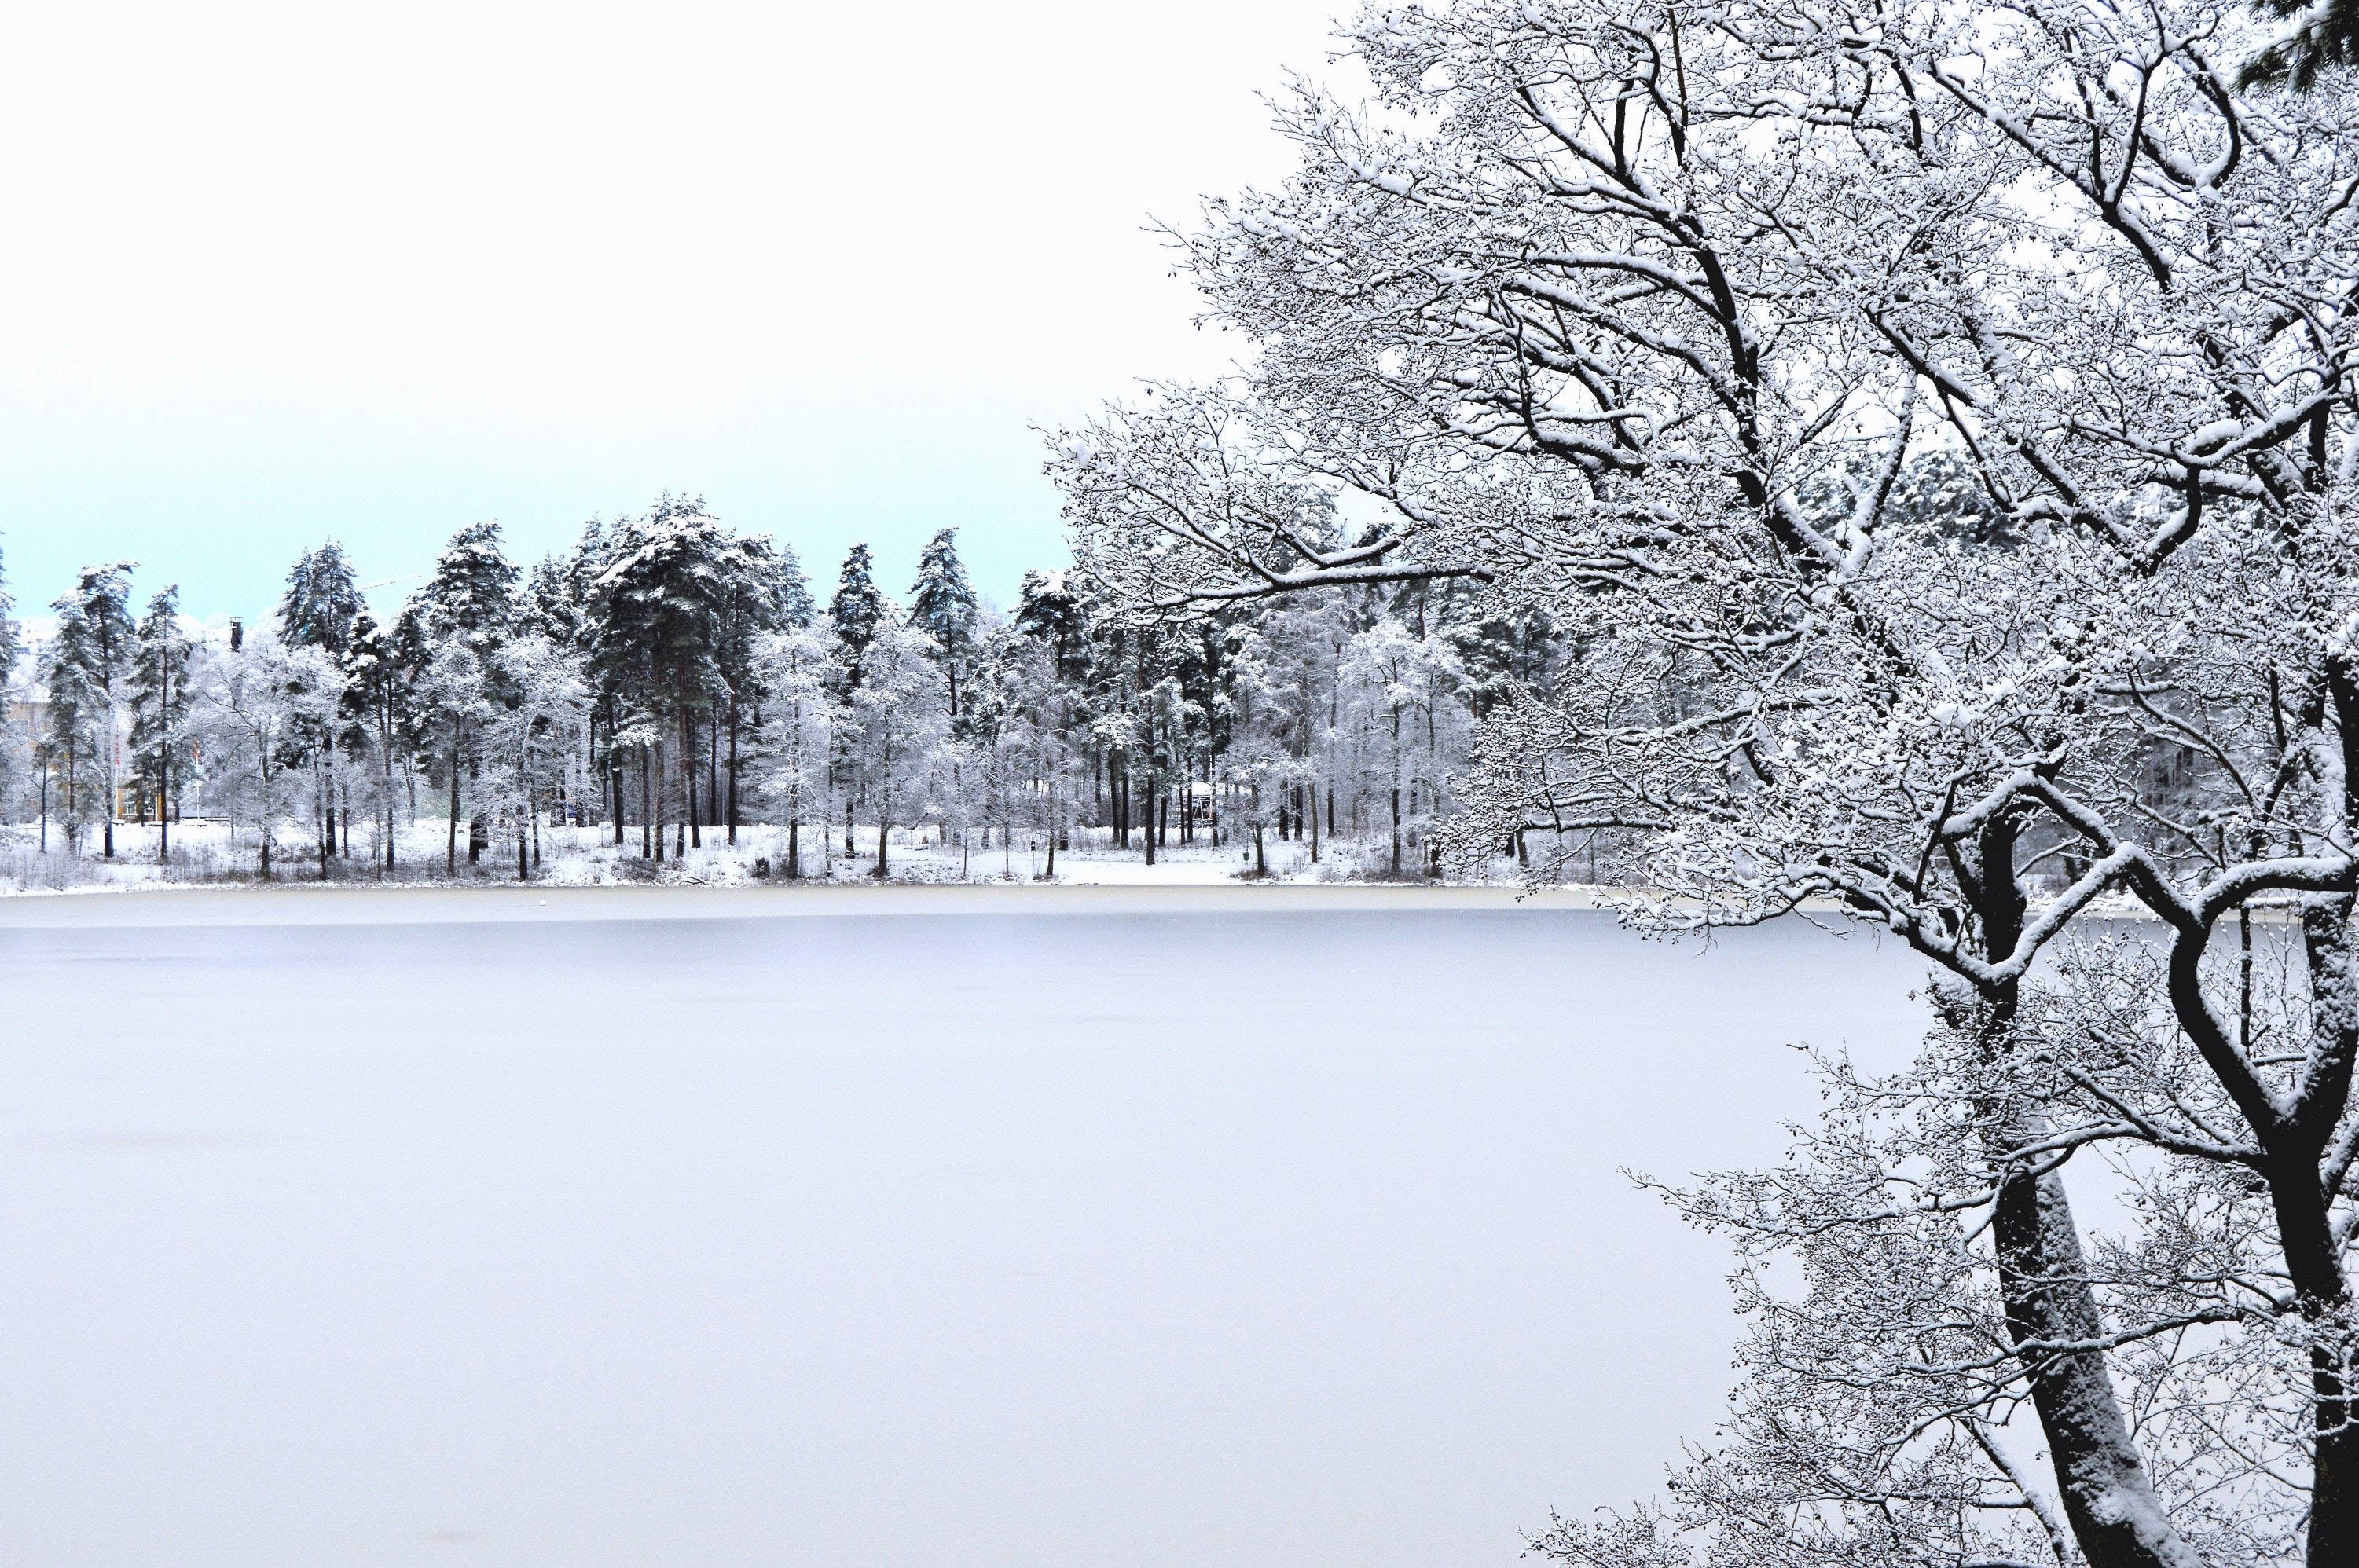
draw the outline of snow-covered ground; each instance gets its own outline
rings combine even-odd
[[[1231,888],[194,892],[164,899],[16,899],[0,914],[0,1517],[10,1564],[189,1568],[411,1563],[1139,1568],[1507,1568],[1524,1526],[1648,1489],[1680,1436],[1709,1429],[1727,1375],[1726,1260],[1622,1177],[1763,1157],[1812,1098],[1786,1044],[1801,1039],[1890,1056],[1917,1035],[1916,965],[1897,951],[1788,925],[1683,948],[1639,942],[1596,914],[1474,889]]]
[[[161,861],[158,830],[153,826],[118,824],[114,859],[105,860],[94,837],[71,853],[55,824],[44,838],[38,827],[0,825],[0,892],[104,891],[254,880],[258,871],[258,848],[252,830],[209,819],[173,827],[170,861]],[[1327,845],[1315,863],[1308,843],[1268,839],[1264,848],[1265,872],[1256,877],[1251,847],[1171,844],[1148,866],[1139,847],[1116,848],[1110,829],[1074,829],[1070,848],[1056,855],[1055,881],[1076,885],[1212,886],[1244,880],[1354,881],[1385,864],[1382,848],[1364,844]],[[676,851],[669,842],[660,865],[643,857],[636,829],[618,847],[602,828],[543,827],[538,859],[527,867],[532,883],[560,887],[653,882],[712,885],[785,878],[787,832],[771,825],[747,825],[732,847],[720,830],[706,830],[701,845]],[[920,883],[1036,881],[1049,871],[1044,843],[1027,838],[961,850],[931,829],[897,830],[886,859],[890,881]],[[400,829],[392,877],[408,884],[502,884],[518,881],[516,847],[512,838],[496,841],[471,866],[462,825],[456,878],[447,874],[450,841],[445,819],[423,818]],[[875,829],[856,829],[854,855],[842,854],[842,832],[806,827],[801,838],[804,880],[869,881],[876,860]],[[274,878],[294,883],[321,878],[316,842],[290,825],[275,837]],[[331,881],[368,881],[377,878],[377,857],[364,832],[353,833],[351,856],[330,866]]]

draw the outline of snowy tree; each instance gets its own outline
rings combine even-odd
[[[977,598],[954,546],[955,527],[938,531],[921,552],[918,577],[911,589],[909,614],[912,623],[932,641],[946,692],[946,715],[954,734],[962,727],[961,688],[973,657],[979,614]]]
[[[277,613],[280,639],[290,645],[320,647],[332,658],[341,657],[350,645],[356,621],[365,609],[353,572],[340,545],[330,539],[317,548],[303,552],[290,569]]]
[[[1461,846],[1472,857],[1528,827],[1625,834],[1654,889],[1632,912],[1655,925],[1764,920],[1821,897],[1887,927],[1940,968],[1957,992],[1944,1024],[1985,1081],[2015,1085],[2055,1032],[2033,1022],[2027,977],[2101,897],[2134,897],[2158,917],[2169,952],[2133,999],[2167,1020],[2221,1099],[2201,1142],[2248,1183],[2275,1290],[2266,1313],[2302,1371],[2292,1446],[2269,1461],[2308,1490],[2301,1553],[2340,1563],[2359,1538],[2359,1353],[2347,1273],[2354,814],[2343,745],[2359,729],[2348,524],[2359,432],[2347,371],[2359,254],[2349,82],[2321,74],[2308,96],[2244,96],[2231,79],[2267,36],[2243,17],[2189,7],[2048,15],[1979,4],[1912,12],[1730,5],[1704,16],[1621,0],[1471,0],[1369,11],[1350,35],[1380,99],[1361,114],[1304,85],[1279,111],[1305,160],[1285,188],[1216,205],[1187,258],[1216,316],[1258,343],[1250,374],[1213,388],[1170,388],[1060,440],[1057,460],[1084,570],[1141,616],[1325,587],[1445,578],[1485,583],[1501,611],[1542,610],[1586,646],[1578,677],[1496,702],[1482,730]],[[1987,1211],[2006,1385],[2041,1427],[2065,1549],[2100,1563],[2192,1563],[2221,1434],[2133,1422],[2120,1388],[2134,1340],[2087,1263],[2051,1124],[2030,1116],[1992,1125]],[[2242,980],[2214,942],[2273,904],[2299,923],[2302,1024],[2277,1049],[2245,1034]],[[1989,528],[1893,505],[1907,475],[1938,463],[1973,478]],[[1768,1508],[1752,1551],[1799,1550],[1807,1530]],[[1956,1461],[2004,1492],[1997,1460],[1965,1442]]]
[[[461,529],[438,558],[435,569],[412,600],[423,661],[416,687],[448,742],[438,750],[454,772],[446,787],[451,816],[445,870],[455,871],[455,842],[462,790],[458,771],[473,769],[477,759],[471,747],[497,694],[487,683],[496,676],[496,654],[513,632],[517,611],[516,590],[519,571],[503,554],[498,524],[484,521]],[[479,816],[468,819],[470,862],[476,860],[487,844],[487,827]]]
[[[421,714],[440,730],[440,759],[446,770],[447,807],[446,874],[456,875],[457,838],[462,811],[462,776],[468,773],[485,728],[498,708],[485,670],[467,639],[454,636],[434,650],[412,688]],[[470,862],[477,858],[477,834],[471,819]]]
[[[260,877],[270,880],[275,831],[294,803],[301,769],[289,763],[299,757],[305,737],[329,722],[341,697],[342,681],[327,655],[317,647],[291,646],[269,633],[247,636],[240,648],[207,662],[192,710],[192,719],[204,740],[208,769],[222,780],[239,813],[253,820],[257,833]]]
[[[807,580],[794,549],[761,535],[737,540],[723,562],[714,667],[719,680],[722,733],[725,736],[727,794],[723,815],[730,845],[736,844],[740,816],[741,744],[749,733],[760,730],[762,705],[772,696],[762,650],[767,639],[780,632],[808,628],[814,611]]]
[[[579,654],[536,633],[514,639],[497,654],[499,687],[509,698],[488,716],[486,747],[495,762],[507,815],[516,831],[518,881],[529,880],[530,868],[539,863],[538,814],[549,760],[569,752],[588,713],[588,688]]]
[[[381,627],[364,610],[353,621],[350,643],[342,660],[343,744],[356,755],[373,761],[366,787],[373,796],[372,822],[379,838],[376,857],[384,869],[392,870],[397,859],[397,814],[402,792],[396,770],[402,769],[414,787],[413,759],[418,740],[412,688],[422,661],[419,653],[404,648],[405,639],[423,639],[413,616],[389,629]]]
[[[889,874],[889,838],[893,828],[917,819],[921,803],[914,787],[925,775],[945,731],[944,716],[934,698],[936,651],[930,640],[887,607],[859,654],[859,678],[848,703],[844,730],[877,838],[877,856],[872,874],[881,881]]]
[[[49,749],[63,761],[63,800],[70,842],[77,845],[83,824],[93,819],[101,826],[104,858],[114,858],[114,818],[122,762],[117,704],[133,654],[136,630],[129,608],[128,576],[135,563],[120,561],[82,569],[74,590],[52,602],[59,624],[44,653],[41,677],[49,694]]]
[[[499,524],[486,521],[461,528],[439,557],[433,572],[415,598],[423,633],[437,646],[462,641],[479,663],[488,659],[509,632],[516,615],[516,589],[519,572],[502,552]]]
[[[603,563],[592,589],[597,626],[593,665],[602,685],[654,735],[668,730],[677,738],[683,843],[701,846],[702,824],[726,819],[734,838],[738,745],[750,708],[759,698],[755,652],[758,640],[807,599],[794,558],[763,536],[744,537],[729,532],[695,500],[665,495],[645,516],[618,524],[605,541]],[[720,741],[727,741],[728,805],[722,805]],[[699,733],[705,737],[704,802],[699,809]],[[646,752],[660,765],[660,741]]]
[[[762,676],[771,701],[766,742],[776,762],[767,784],[785,813],[787,836],[784,874],[791,880],[803,877],[801,830],[814,802],[823,796],[831,760],[830,746],[834,719],[828,639],[807,624],[768,635],[761,644]]]
[[[179,624],[179,589],[174,584],[153,595],[136,629],[134,665],[125,685],[131,722],[131,762],[137,774],[143,821],[151,805],[158,824],[158,860],[168,859],[171,823],[178,815],[179,794],[192,770],[190,678],[191,643]]]
[[[290,570],[278,612],[280,640],[292,646],[319,647],[332,663],[342,663],[351,650],[356,623],[366,609],[353,573],[340,545],[332,540],[300,555]],[[341,850],[338,838],[339,750],[333,730],[325,724],[318,733],[308,738],[303,750],[310,769],[321,875],[326,876],[329,860]]]
[[[1422,818],[1437,812],[1440,782],[1439,736],[1440,709],[1463,679],[1455,651],[1439,635],[1417,636],[1399,621],[1387,616],[1347,643],[1341,672],[1380,726],[1385,748],[1391,875],[1401,876],[1405,828],[1414,838]],[[1409,810],[1404,816],[1404,795]]]
[[[865,543],[854,543],[841,568],[839,583],[827,609],[827,626],[832,640],[832,663],[836,676],[831,691],[847,720],[838,729],[843,743],[839,745],[832,776],[841,787],[844,807],[844,855],[854,856],[853,816],[855,804],[856,764],[848,748],[853,731],[849,715],[864,680],[867,650],[887,613],[885,600],[875,585],[871,554]]]

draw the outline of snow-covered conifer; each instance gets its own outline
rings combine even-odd
[[[190,677],[191,643],[179,622],[179,588],[174,584],[154,594],[136,628],[135,659],[124,687],[130,715],[131,765],[136,773],[142,819],[152,808],[158,825],[158,859],[169,857],[171,826],[192,766]]]

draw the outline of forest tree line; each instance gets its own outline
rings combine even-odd
[[[168,860],[176,821],[227,817],[270,877],[299,857],[323,876],[396,867],[420,820],[441,822],[440,869],[491,863],[532,876],[548,825],[593,826],[654,867],[757,822],[783,830],[778,873],[793,879],[851,859],[886,877],[896,833],[979,854],[1020,838],[1053,860],[1080,827],[1150,862],[1172,846],[1235,844],[1262,871],[1271,839],[1299,840],[1313,861],[1353,840],[1375,875],[1430,875],[1474,724],[1515,687],[1545,690],[1573,651],[1541,613],[1505,613],[1467,583],[1360,587],[1183,618],[1117,614],[1082,573],[1032,571],[1004,614],[977,595],[948,527],[926,544],[906,597],[886,594],[867,546],[853,546],[822,601],[790,546],[726,526],[697,500],[665,495],[643,514],[588,524],[573,547],[527,567],[508,558],[496,524],[462,527],[397,611],[380,621],[337,542],[301,552],[263,623],[195,623],[170,585],[138,598],[129,560],[90,566],[52,602],[45,636],[23,635],[0,583],[0,677],[15,696],[0,809],[62,852],[115,858],[118,821],[155,825],[154,853]]]

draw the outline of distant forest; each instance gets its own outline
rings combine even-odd
[[[387,622],[371,613],[346,551],[330,540],[294,560],[268,624],[194,623],[168,584],[139,598],[132,561],[94,564],[49,603],[44,636],[28,636],[0,581],[0,672],[11,697],[0,760],[0,811],[44,852],[104,860],[133,854],[124,827],[141,823],[138,855],[170,860],[173,827],[203,818],[270,877],[299,859],[322,876],[484,865],[533,876],[545,827],[586,827],[652,868],[757,823],[778,831],[777,875],[794,879],[846,861],[887,877],[897,842],[979,854],[1017,841],[1049,858],[1085,843],[1140,857],[1234,845],[1260,871],[1274,839],[1370,875],[1430,875],[1476,720],[1515,689],[1544,692],[1570,652],[1544,613],[1499,614],[1468,585],[1447,579],[1332,589],[1184,614],[1123,613],[1078,572],[1031,571],[1005,613],[976,594],[948,527],[927,544],[904,600],[885,592],[867,546],[853,546],[823,602],[789,545],[725,526],[700,500],[665,495],[641,515],[590,523],[572,549],[527,567],[507,557],[495,523],[462,528],[421,586]]]

